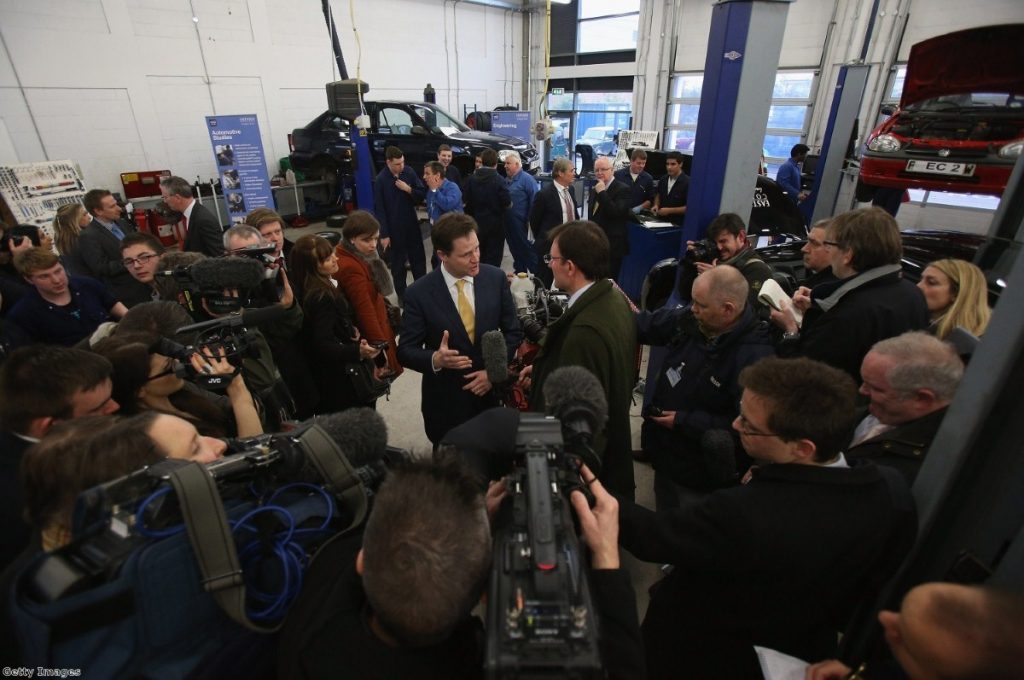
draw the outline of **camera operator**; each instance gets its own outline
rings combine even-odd
[[[679,295],[682,300],[689,301],[693,282],[696,277],[719,264],[729,264],[740,271],[750,286],[749,299],[755,309],[762,305],[758,301],[757,297],[763,282],[772,278],[772,268],[758,257],[756,251],[747,238],[746,226],[738,215],[731,213],[723,213],[715,218],[707,227],[705,240],[697,242],[688,241],[679,282]]]
[[[267,228],[267,232],[280,240],[271,241],[263,236],[262,227],[235,225],[224,233],[224,246],[230,255],[245,255],[247,249],[272,245],[276,247],[275,252],[260,255],[258,259],[266,266],[265,278],[260,287],[250,296],[249,307],[265,307],[276,303],[286,312],[277,321],[263,325],[257,331],[265,340],[270,358],[279,373],[275,382],[282,381],[283,393],[274,399],[283,399],[294,404],[293,409],[300,418],[312,414],[315,402],[316,385],[298,341],[304,322],[303,310],[295,296],[282,256],[284,240],[279,222],[266,222],[277,213],[258,213],[259,209],[251,214]],[[265,401],[269,393],[261,386],[258,390]]]
[[[206,347],[190,356],[189,361],[196,375],[221,376],[227,383],[226,395],[218,395],[180,377],[184,371],[178,360],[156,352],[157,337],[152,335],[120,333],[99,342],[93,350],[108,359],[114,367],[113,394],[121,406],[122,414],[129,415],[151,410],[179,416],[193,424],[202,435],[215,437],[238,436],[245,437],[263,434],[263,428],[251,394],[241,371],[226,360],[223,348],[215,352]]]
[[[470,613],[483,594],[491,564],[491,536],[485,500],[474,480],[452,459],[435,461],[422,460],[392,470],[377,494],[364,530],[330,545],[331,555],[320,555],[307,574],[307,584],[324,580],[318,573],[325,569],[336,584],[310,621],[288,619],[277,664],[280,678],[356,677],[361,678],[482,678],[482,623]]]

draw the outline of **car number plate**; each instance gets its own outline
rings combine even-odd
[[[962,176],[973,176],[975,171],[975,165],[956,162],[940,161],[931,161],[911,160],[907,162],[906,171],[911,172],[932,174]]]

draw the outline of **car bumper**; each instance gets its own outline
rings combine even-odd
[[[901,156],[881,158],[877,156],[865,154],[861,161],[860,178],[862,182],[869,185],[894,188],[908,188],[994,195],[1001,196],[1009,179],[1013,166],[1012,162],[1005,164],[994,164],[972,160],[965,161],[976,166],[972,176],[953,176],[907,172],[908,158]],[[964,162],[953,158],[947,158],[948,162]]]

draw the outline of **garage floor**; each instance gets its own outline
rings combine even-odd
[[[387,423],[389,444],[407,449],[420,454],[428,454],[432,446],[424,433],[420,415],[420,374],[414,371],[405,371],[393,386],[390,399],[378,401],[377,408]],[[630,571],[637,598],[638,611],[642,620],[648,601],[647,590],[660,576],[659,565],[641,562],[623,551],[623,566]],[[634,463],[636,486],[636,500],[640,505],[654,509],[653,483],[653,471],[649,465]],[[290,228],[286,230],[286,238],[293,241],[304,234],[330,231],[322,221],[303,228]],[[638,396],[631,410],[631,423],[634,449],[638,449],[641,420],[640,414],[641,404]],[[506,271],[512,271],[512,259],[507,248],[501,266]],[[428,261],[431,253],[429,240],[425,234],[424,246]],[[641,376],[646,372],[647,352],[645,349],[641,372]]]

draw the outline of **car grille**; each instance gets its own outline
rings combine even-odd
[[[937,153],[942,148],[949,148],[936,146],[920,147],[911,145],[902,150],[906,155],[918,158],[932,158],[939,159],[943,158]],[[989,154],[988,149],[971,149],[959,148],[957,149],[950,149],[950,156],[960,159],[985,159]]]

